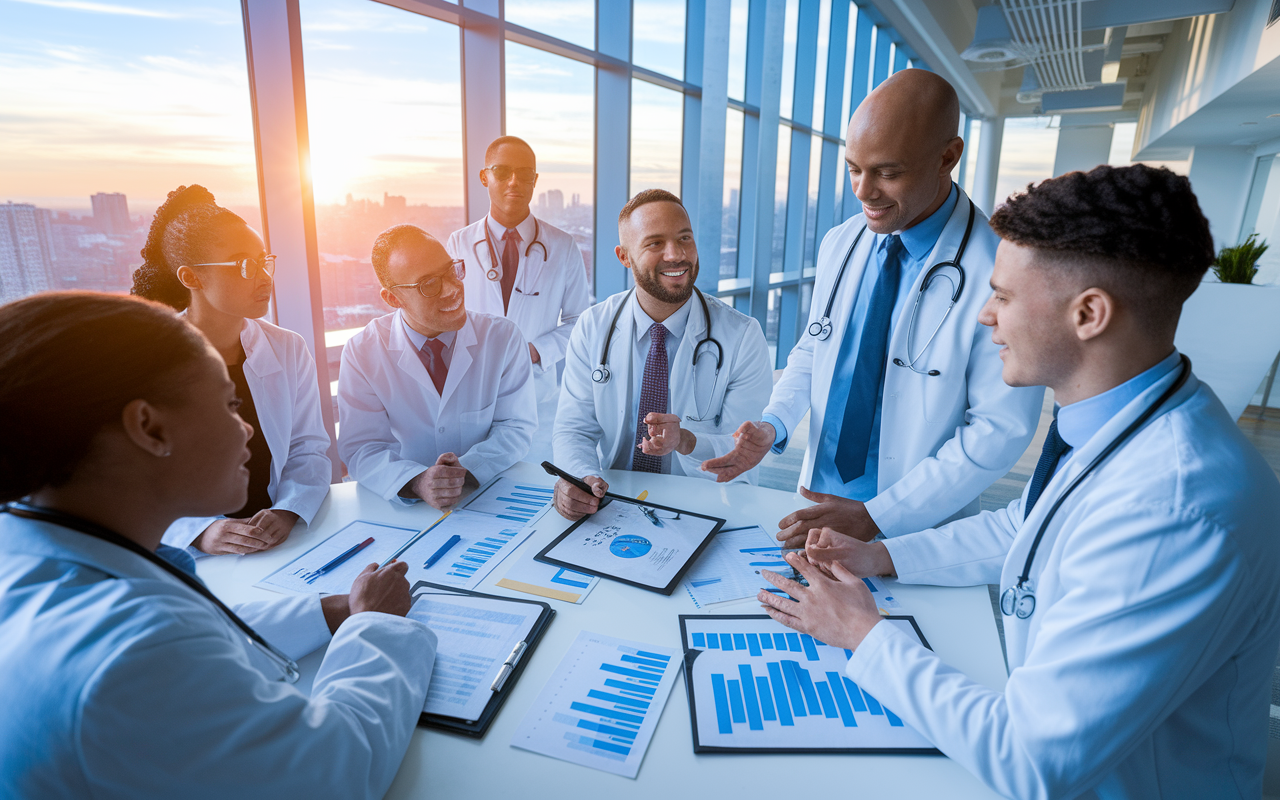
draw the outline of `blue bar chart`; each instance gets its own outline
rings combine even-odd
[[[933,746],[869,692],[843,673],[851,653],[785,627],[769,618],[754,615],[733,617],[683,616],[687,649],[700,651],[693,660],[689,675],[696,747],[735,750],[912,750],[927,749]],[[915,629],[908,620],[888,620],[916,637]]]
[[[487,514],[523,526],[533,521],[554,499],[554,488],[524,483],[500,477],[484,488],[484,490],[469,500],[465,507],[469,511]]]
[[[494,556],[501,552],[520,531],[514,528],[507,528],[490,535],[477,539],[463,550],[449,567],[447,575],[466,581],[471,579],[481,569],[485,567]]]
[[[517,730],[511,745],[567,761],[634,778],[681,664],[676,650],[611,638],[585,631],[580,634]]]

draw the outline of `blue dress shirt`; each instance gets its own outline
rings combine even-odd
[[[845,337],[854,337],[849,358],[841,360],[832,379],[824,426],[816,443],[816,457],[810,490],[863,501],[873,498],[878,492],[878,458],[883,399],[883,381],[878,392],[872,427],[872,433],[864,474],[845,484],[834,464],[846,400],[848,396],[863,326],[874,287],[883,265],[889,235],[876,235],[872,251],[876,262],[863,271],[850,319],[845,330]],[[916,278],[926,266],[925,261],[933,250],[958,201],[958,190],[953,184],[948,197],[938,209],[923,221],[898,233],[905,248],[901,263],[902,276],[892,315],[890,339],[905,306],[911,297]],[[776,432],[773,453],[785,451],[789,434],[781,420],[767,413],[762,420],[773,425]]]

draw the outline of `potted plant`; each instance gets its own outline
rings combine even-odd
[[[1269,246],[1252,234],[1238,245],[1222,248],[1212,266],[1213,279],[1206,279],[1184,305],[1175,342],[1177,349],[1191,358],[1196,375],[1213,389],[1235,420],[1243,413],[1265,378],[1280,348],[1280,286],[1252,284],[1258,270],[1256,263]]]

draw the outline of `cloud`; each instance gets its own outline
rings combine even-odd
[[[184,15],[171,12],[137,8],[107,3],[93,2],[86,0],[8,0],[14,2],[65,10],[70,10],[113,15],[131,16],[164,19],[178,19]]]

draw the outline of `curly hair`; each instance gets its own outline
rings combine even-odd
[[[1088,172],[1073,172],[1033,185],[1013,196],[990,217],[991,228],[1004,240],[1040,251],[1042,265],[1073,269],[1092,284],[1112,293],[1151,323],[1164,327],[1176,324],[1181,305],[1196,288],[1215,256],[1211,232],[1188,179],[1167,169],[1137,164],[1126,167],[1099,166]]]
[[[215,224],[234,220],[244,223],[239,216],[217,205],[212,194],[203,185],[180,186],[168,194],[166,201],[158,209],[151,224],[146,242],[140,253],[144,263],[134,273],[131,294],[165,304],[177,310],[184,310],[190,303],[190,292],[175,275],[180,266],[198,261],[214,234]]]
[[[410,238],[419,237],[440,244],[438,239],[420,227],[410,224],[399,224],[385,230],[377,236],[372,247],[371,262],[376,275],[381,285],[386,288],[394,284],[389,271],[389,260],[393,252],[400,247]]]

